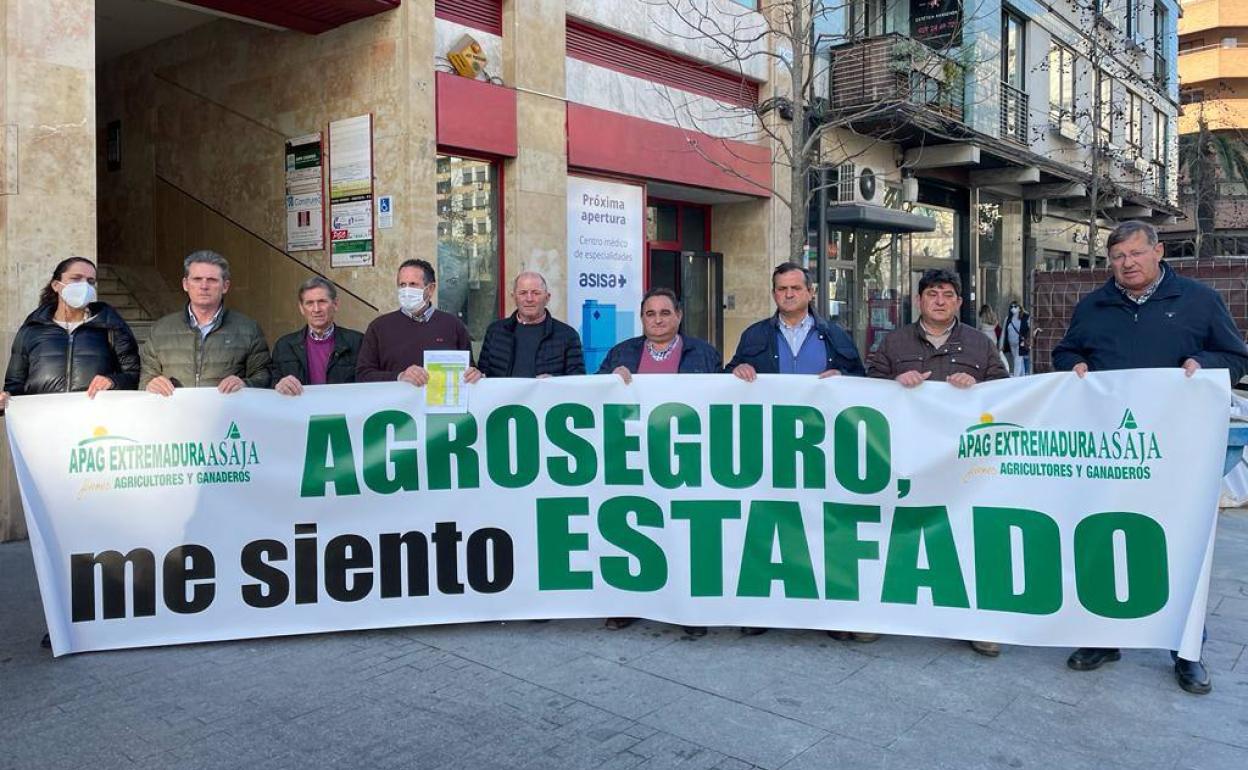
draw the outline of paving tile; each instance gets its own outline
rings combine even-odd
[[[641,721],[695,743],[762,767],[778,768],[828,735],[826,731],[774,714],[708,693],[692,692],[676,702],[646,716]]]

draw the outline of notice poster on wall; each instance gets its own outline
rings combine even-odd
[[[962,45],[962,10],[963,0],[911,0],[911,37],[935,49],[939,50]]]
[[[285,142],[287,246],[288,252],[324,249],[323,157],[322,144],[322,134],[318,132],[290,139]]]
[[[585,177],[569,176],[567,185],[568,279],[568,316],[571,323],[578,325],[583,343],[586,367],[590,373],[594,373],[613,345],[640,333],[639,309],[644,290],[643,187],[636,185]]]
[[[372,170],[372,114],[331,122],[329,127],[330,161],[331,267],[346,267],[369,266],[373,264],[373,193]]]

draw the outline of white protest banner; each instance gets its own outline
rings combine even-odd
[[[1047,375],[982,384],[964,392],[936,382],[908,391],[892,382],[768,375],[748,384],[726,375],[642,375],[627,386],[611,375],[531,380],[490,379],[471,386],[466,414],[430,413],[423,392],[403,383],[310,387],[296,399],[253,389],[224,397],[213,389],[180,389],[169,399],[139,392],[18,397],[7,416],[54,653],[324,631],[498,619],[635,616],[688,625],[740,625],[854,630],[1040,645],[1152,647],[1199,654],[1230,398],[1225,372],[1202,371],[1189,380],[1179,369]]]

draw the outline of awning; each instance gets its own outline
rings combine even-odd
[[[828,207],[827,220],[829,227],[833,229],[854,228],[896,233],[933,232],[936,228],[936,223],[932,218],[901,210],[868,204],[837,204]]]
[[[311,34],[318,34],[348,23],[379,13],[397,8],[402,0],[182,0],[187,4],[197,6],[224,14],[250,19],[283,28]]]

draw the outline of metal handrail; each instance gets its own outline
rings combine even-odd
[[[1248,38],[1245,38],[1236,45],[1226,45],[1222,42],[1213,43],[1195,47],[1182,49],[1178,51],[1179,56],[1183,56],[1188,54],[1193,53],[1216,49],[1221,49],[1236,50],[1242,48],[1248,50]]]
[[[1001,85],[1000,118],[1000,133],[1003,138],[1013,141],[1024,146],[1028,146],[1029,120],[1029,95],[1024,91],[1002,80]]]
[[[895,32],[835,46],[830,51],[829,101],[834,110],[873,109],[891,102],[904,102],[923,108],[960,122],[964,119],[965,97],[965,67],[954,60],[920,43]]]

